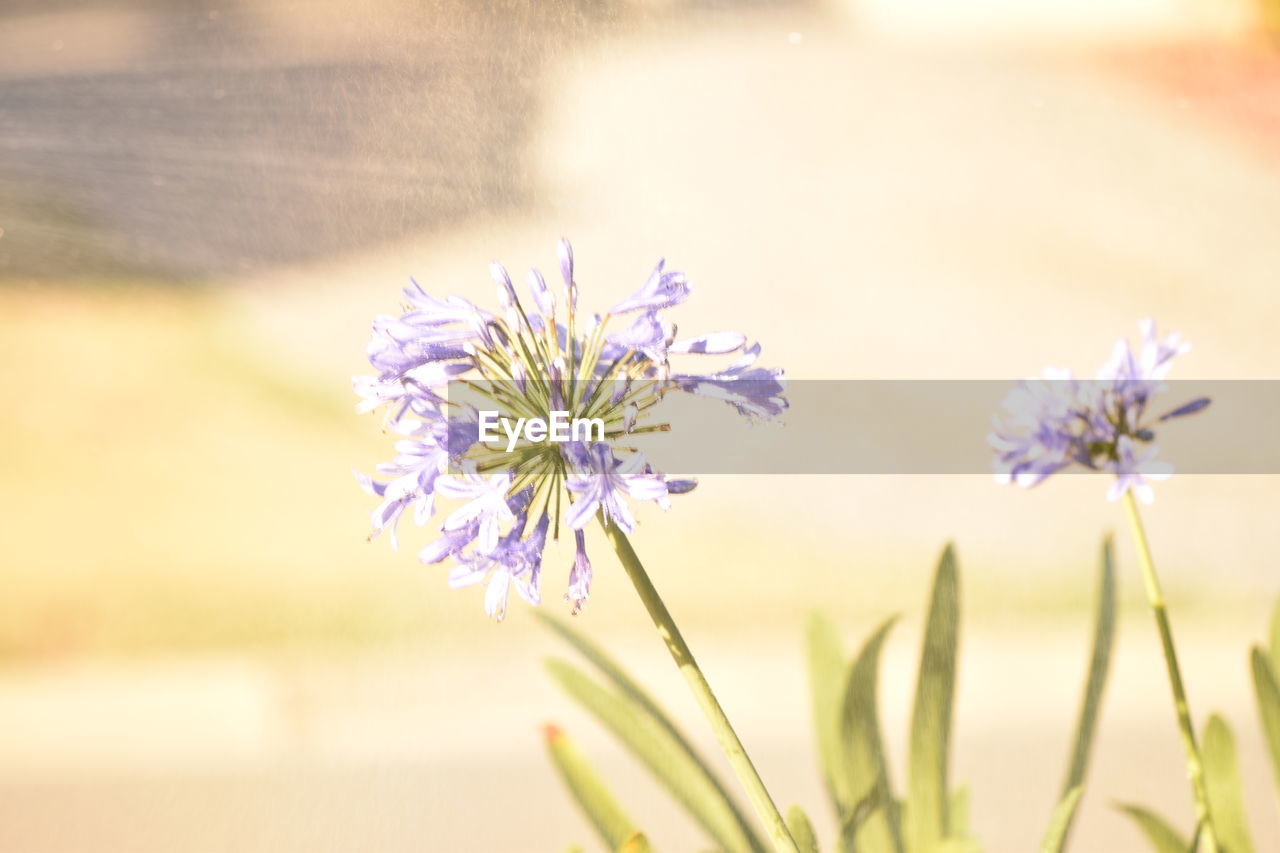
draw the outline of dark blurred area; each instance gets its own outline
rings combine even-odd
[[[522,158],[536,82],[548,55],[571,50],[635,9],[624,4],[579,0],[553,4],[435,0],[420,3],[166,2],[41,3],[18,0],[0,10],[0,276],[39,280],[80,274],[195,279],[314,258],[449,226],[475,213],[520,204],[530,192]]]

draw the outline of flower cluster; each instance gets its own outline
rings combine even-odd
[[[988,441],[996,452],[995,464],[997,480],[1027,487],[1036,485],[1053,474],[1073,465],[1116,475],[1107,497],[1115,501],[1129,491],[1148,504],[1154,499],[1148,481],[1168,477],[1172,467],[1156,459],[1154,424],[1200,411],[1210,403],[1206,397],[1196,399],[1153,418],[1148,412],[1154,397],[1162,390],[1173,359],[1191,349],[1176,333],[1160,338],[1151,319],[1139,321],[1142,343],[1136,354],[1125,339],[1118,341],[1109,360],[1099,370],[1095,380],[1077,380],[1065,369],[1045,368],[1041,377],[1022,381],[1006,397]]]
[[[583,529],[595,517],[628,533],[636,526],[629,500],[652,501],[665,508],[671,496],[691,491],[695,481],[664,476],[637,449],[618,443],[628,435],[669,429],[669,425],[644,423],[667,392],[677,391],[721,399],[752,420],[772,420],[786,408],[781,371],[755,366],[761,348],[736,331],[681,339],[662,312],[687,300],[692,288],[683,273],[666,270],[661,260],[642,287],[603,315],[580,316],[572,248],[563,239],[558,246],[563,289],[559,297],[536,269],[528,273],[529,305],[522,302],[505,268],[492,264],[501,312],[494,315],[459,297],[434,298],[412,281],[403,314],[376,316],[367,353],[377,375],[354,378],[360,412],[385,407],[387,429],[399,436],[394,460],[377,466],[378,479],[356,474],[364,489],[381,500],[372,514],[372,538],[385,531],[395,547],[395,526],[407,511],[421,527],[437,512],[436,498],[462,502],[444,517],[439,536],[419,554],[425,564],[454,560],[448,583],[455,587],[486,583],[485,610],[501,620],[511,587],[530,604],[539,604],[543,552],[549,538],[558,540],[562,526],[573,531],[576,548],[565,597],[576,613],[588,597],[592,576]],[[452,398],[449,390],[462,388],[517,417],[535,419],[559,412],[603,424],[603,439],[524,444],[512,452],[481,442],[476,407]],[[706,375],[676,372],[670,358],[686,354],[736,355],[735,362]],[[610,322],[625,317],[631,322],[611,330]]]

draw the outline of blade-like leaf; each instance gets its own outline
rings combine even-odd
[[[534,615],[547,627],[572,646],[625,696],[668,734],[672,740],[718,792],[733,813],[743,835],[748,836],[751,851],[763,851],[767,849],[753,824],[742,811],[737,802],[711,767],[660,706],[641,685],[629,676],[624,669],[596,644],[561,620],[538,613]]]
[[[970,818],[969,789],[964,785],[958,787],[952,792],[949,805],[950,823],[949,833],[952,838],[963,839],[968,837],[970,833]]]
[[[854,662],[843,698],[841,736],[844,751],[848,759],[849,787],[856,801],[870,802],[875,805],[864,821],[850,820],[845,823],[846,848],[861,853],[903,853],[904,847],[897,804],[893,796],[879,722],[877,703],[879,658],[882,644],[896,617],[882,624],[867,641]]]
[[[1259,647],[1255,646],[1251,652],[1251,666],[1258,708],[1264,734],[1268,745],[1277,791],[1280,792],[1280,682],[1277,678],[1276,671],[1266,653]]]
[[[1076,726],[1070,762],[1062,790],[1063,798],[1071,789],[1084,786],[1100,708],[1111,664],[1116,617],[1116,583],[1112,540],[1109,535],[1102,544],[1091,658],[1081,706]],[[1069,835],[1074,817],[1070,815],[1064,834],[1064,842]]]
[[[949,744],[952,725],[959,623],[959,580],[953,546],[948,543],[937,566],[923,642],[913,709],[909,746],[908,796],[906,814],[906,837],[910,850],[929,851],[950,834],[948,791]]]
[[[1280,673],[1280,598],[1277,598],[1273,610],[1270,624],[1269,643],[1269,651],[1273,668]]]
[[[567,736],[557,726],[547,725],[543,730],[551,758],[566,786],[608,849],[616,850],[636,831],[633,822],[626,815],[587,760]]]
[[[1162,818],[1142,806],[1131,804],[1119,804],[1115,807],[1133,819],[1146,838],[1155,853],[1187,853],[1191,848],[1191,843]]]
[[[1210,716],[1205,730],[1202,747],[1206,787],[1213,827],[1217,830],[1218,841],[1229,853],[1253,853],[1253,846],[1248,827],[1239,773],[1235,741],[1229,726],[1222,717],[1215,714]]]
[[[615,685],[620,692],[629,697],[649,714],[670,730],[672,736],[693,754],[692,746],[643,687],[628,675],[624,669],[588,638],[561,620],[535,611],[535,618],[572,646]]]
[[[787,812],[786,823],[800,853],[820,853],[820,848],[811,823],[801,808],[797,805],[792,805]]]
[[[1061,853],[1065,848],[1066,838],[1068,830],[1083,793],[1083,788],[1078,786],[1069,790],[1060,801],[1052,814],[1046,834],[1041,846],[1042,853]]]
[[[631,751],[673,795],[686,810],[708,833],[717,844],[729,850],[755,849],[750,838],[742,830],[731,806],[700,764],[692,759],[666,728],[655,721],[629,698],[611,692],[566,662],[553,659],[546,662],[550,675],[572,697],[591,713]]]
[[[840,826],[841,849],[849,853],[856,853],[856,847],[855,843],[857,832],[880,807],[881,799],[881,787],[874,786],[865,795],[857,801],[847,815],[842,818]]]
[[[853,810],[853,797],[848,788],[849,773],[840,735],[840,711],[848,670],[843,648],[835,626],[823,614],[815,613],[810,617],[806,635],[813,723],[820,764],[829,796],[841,821]]]

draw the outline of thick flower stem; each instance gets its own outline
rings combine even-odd
[[[1203,764],[1178,662],[1169,619],[1161,587],[1135,499],[1131,491],[1127,491],[1124,496],[1125,508],[1137,548],[1147,596],[1155,617],[1161,641],[1176,712],[1178,724],[1188,766],[1188,773],[1194,796],[1199,837],[1208,853],[1218,853],[1219,849],[1205,784]]]
[[[681,673],[711,726],[721,746],[756,812],[765,824],[776,850],[782,853],[798,853],[798,849],[781,815],[675,623],[626,536],[616,525],[605,525],[605,531],[627,573]]]

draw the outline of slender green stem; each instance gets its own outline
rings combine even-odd
[[[777,808],[684,639],[626,536],[616,525],[604,525],[605,531],[634,586],[677,666],[706,717],[757,814],[764,822],[776,850],[782,853],[798,853],[798,848]]]
[[[1174,644],[1168,613],[1150,549],[1132,492],[1128,490],[1124,497],[1125,507],[1137,548],[1147,596],[1155,617],[1163,649],[1181,737],[1187,760],[1188,772],[1194,795],[1199,838],[1204,842],[1207,853],[1218,853],[1219,849],[1205,784],[1203,766]]]

